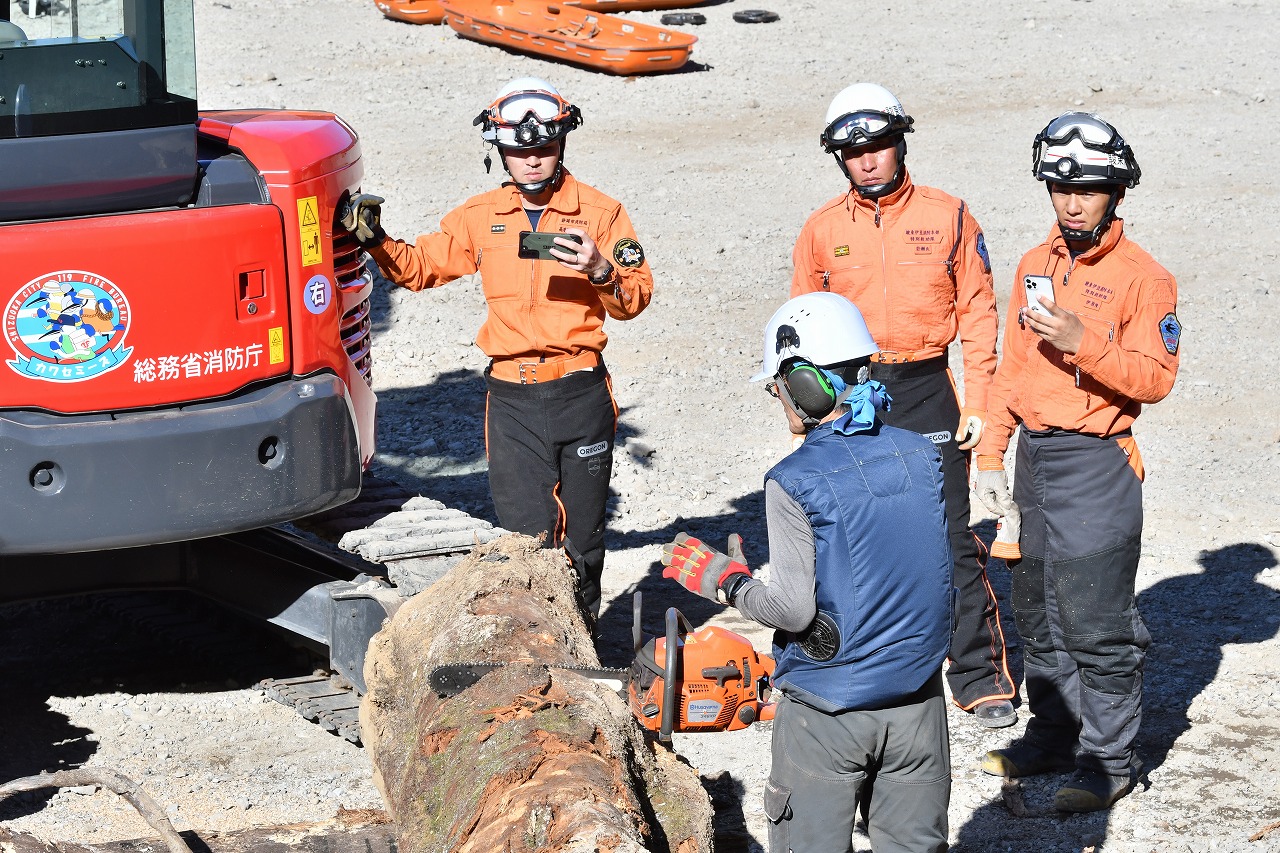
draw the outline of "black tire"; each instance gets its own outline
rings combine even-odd
[[[746,10],[733,13],[733,19],[738,22],[743,23],[767,23],[779,20],[779,15],[775,12],[763,10]]]
[[[673,13],[663,14],[660,19],[661,24],[670,26],[675,25],[701,25],[706,23],[706,16],[700,13],[693,13],[682,12],[678,13]]]

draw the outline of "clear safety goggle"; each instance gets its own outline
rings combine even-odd
[[[881,112],[867,111],[847,114],[833,121],[822,133],[822,142],[829,150],[868,143],[893,133],[906,131],[911,123],[910,119]]]
[[[1060,117],[1049,124],[1037,137],[1036,143],[1045,143],[1051,146],[1065,146],[1075,139],[1085,148],[1102,152],[1120,154],[1128,147],[1118,132],[1112,127],[1099,120],[1077,115],[1068,114]]]
[[[572,106],[557,94],[539,90],[532,90],[509,94],[493,103],[487,111],[491,122],[497,125],[515,126],[521,124],[532,114],[535,119],[542,123],[556,123],[569,119],[572,114]]]
[[[528,90],[509,94],[497,100],[474,120],[474,124],[481,125],[484,139],[503,147],[526,148],[535,147],[557,139],[582,123],[580,111],[555,93],[541,90]]]

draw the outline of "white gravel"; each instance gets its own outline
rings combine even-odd
[[[1025,786],[1030,817],[1014,818],[1000,801],[999,781],[976,771],[981,752],[1005,744],[1020,728],[989,732],[952,713],[954,851],[1279,851],[1280,830],[1247,840],[1280,817],[1280,687],[1275,676],[1280,622],[1280,432],[1276,191],[1280,7],[1267,2],[1126,2],[861,3],[775,0],[779,23],[747,26],[730,20],[742,1],[709,5],[689,73],[627,79],[556,65],[459,39],[448,28],[402,25],[382,18],[370,0],[196,0],[202,106],[330,109],[361,133],[368,191],[385,196],[384,226],[410,239],[471,194],[493,186],[471,119],[505,80],[524,75],[546,76],[583,109],[587,123],[568,140],[569,168],[627,204],[656,275],[652,308],[630,324],[611,323],[608,357],[622,414],[607,584],[610,663],[627,662],[632,586],[646,589],[651,633],[668,604],[743,632],[764,648],[767,633],[658,583],[659,545],[682,528],[717,539],[740,529],[757,561],[765,558],[760,477],[787,444],[770,399],[745,380],[757,367],[760,328],[788,291],[791,245],[808,212],[840,190],[841,175],[817,143],[827,102],[845,84],[867,78],[892,87],[917,120],[908,155],[914,178],[964,197],[985,231],[1003,307],[1018,257],[1046,234],[1052,220],[1044,189],[1029,176],[1031,138],[1051,118],[1069,107],[1095,110],[1117,125],[1136,150],[1144,175],[1121,209],[1131,235],[1179,278],[1183,369],[1171,398],[1145,412],[1136,429],[1148,470],[1141,607],[1153,633],[1142,744],[1152,787],[1123,799],[1110,813],[1061,818],[1050,814],[1055,777]],[[171,687],[150,693],[87,692],[48,698],[48,711],[87,733],[83,760],[142,778],[183,828],[220,829],[328,817],[337,808],[377,805],[364,754],[249,691],[186,691]],[[379,473],[490,519],[481,434],[483,354],[470,343],[484,313],[478,282],[465,280],[431,293],[379,292],[376,302],[375,375],[381,402]],[[146,834],[104,795],[65,792],[5,824],[53,838],[97,843]],[[726,769],[744,786],[743,818],[756,842],[766,840],[758,796],[768,769],[768,732],[678,738],[677,748],[707,774]],[[1007,590],[1008,571],[993,560],[993,581]],[[991,538],[991,519],[975,513],[979,533]]]

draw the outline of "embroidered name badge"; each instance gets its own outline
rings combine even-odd
[[[495,225],[491,225],[491,233],[505,233],[505,224],[497,224]]]
[[[614,260],[623,267],[634,268],[641,266],[645,259],[642,247],[636,240],[629,238],[621,238],[615,244],[613,250]]]
[[[1162,339],[1167,352],[1171,354],[1177,354],[1182,328],[1174,313],[1170,312],[1163,317],[1159,325]]]
[[[850,252],[849,246],[847,245],[836,246],[834,250],[834,256],[838,258],[848,256]]]

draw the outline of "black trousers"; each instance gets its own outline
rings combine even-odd
[[[605,509],[611,475],[617,412],[604,366],[588,370],[575,372],[554,381],[527,385],[499,380],[486,374],[488,393],[486,408],[486,444],[491,494],[501,528],[534,536],[546,534],[546,547],[564,547],[577,573],[583,602],[593,616],[599,613],[604,556]]]
[[[960,415],[960,406],[945,356],[927,361],[901,364],[872,364],[871,375],[884,384],[893,400],[890,411],[880,413],[884,423],[917,432],[931,439],[942,453],[944,495],[954,566],[954,583],[958,591],[958,612],[950,649],[947,679],[954,701],[966,711],[985,700],[1013,698],[1016,689],[1007,666],[1004,638],[999,621],[997,599],[986,575],[986,549],[969,528],[970,511],[968,453],[958,449],[954,434]]]

